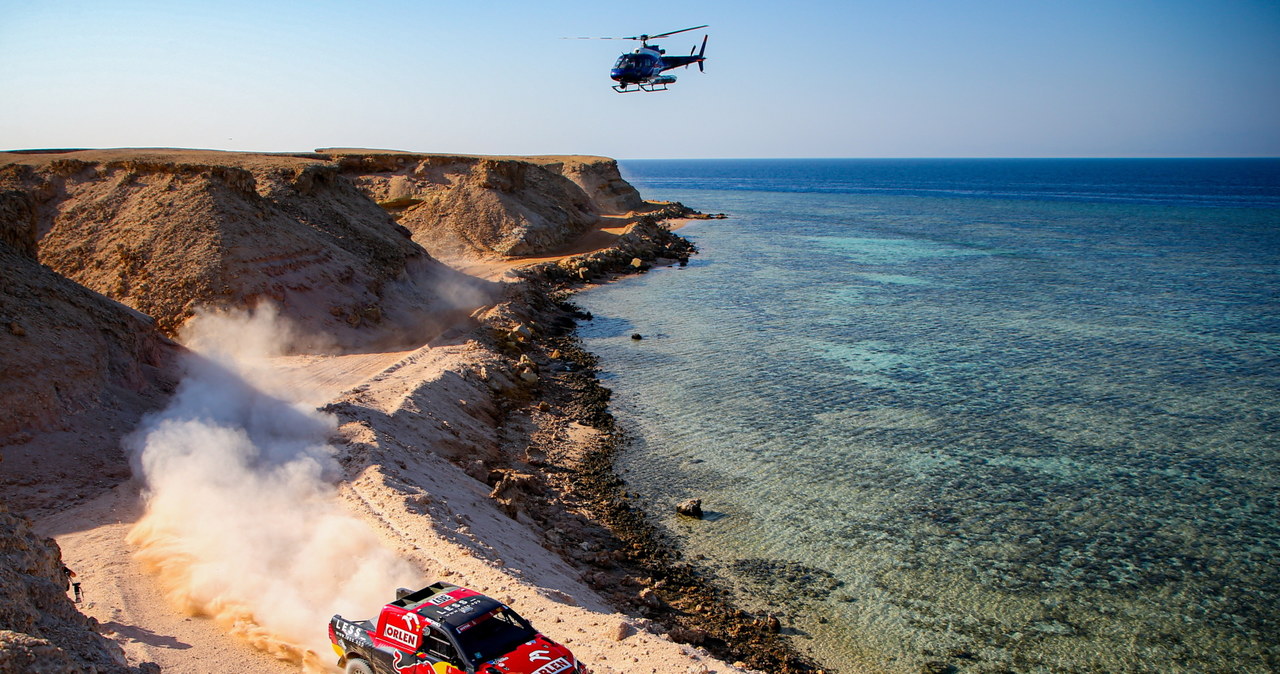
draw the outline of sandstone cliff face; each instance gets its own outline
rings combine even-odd
[[[96,632],[94,621],[78,612],[66,593],[66,584],[60,552],[55,541],[34,535],[28,521],[10,513],[0,504],[0,674],[66,673],[115,673],[138,672],[141,668],[128,668],[123,652],[119,646]]]
[[[523,256],[546,250],[582,233],[598,221],[598,211],[578,186],[559,174],[527,162],[490,158],[399,155],[342,155],[339,161],[344,170],[353,176],[357,185],[396,217],[432,255],[448,258],[471,256]]]
[[[5,358],[0,374],[0,468],[0,486],[10,507],[29,510],[41,505],[64,504],[93,496],[129,477],[119,440],[145,412],[161,405],[177,378],[173,370],[178,347],[163,336],[149,318],[87,289],[40,265],[30,253],[35,244],[34,204],[26,194],[11,192],[0,194],[0,349]],[[38,500],[13,492],[13,485],[36,486],[43,493]]]
[[[328,335],[332,344],[301,344],[302,349],[365,345],[374,327],[384,339],[391,333],[412,341],[427,329],[427,307],[437,311],[457,294],[480,295],[483,288],[431,259],[390,216],[360,192],[335,166],[316,156],[255,155],[131,150],[30,155],[12,154],[0,159],[0,187],[27,192],[36,204],[40,261],[69,278],[151,316],[170,335],[199,307],[246,307],[269,299],[308,333]]]
[[[548,169],[557,171],[577,184],[591,199],[602,215],[624,215],[631,212],[648,210],[648,206],[636,188],[622,178],[615,160],[601,157],[567,158],[561,162],[553,157],[541,159]]]
[[[449,259],[468,257],[521,257],[543,254],[578,237],[599,222],[600,215],[623,214],[646,207],[638,192],[621,178],[615,161],[596,157],[537,157],[515,158],[426,155],[409,153],[370,153],[366,151],[322,150],[325,155],[334,157],[344,172],[352,176],[356,185],[396,217],[432,255]]]

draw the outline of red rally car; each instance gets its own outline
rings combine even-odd
[[[507,606],[478,592],[446,583],[436,583],[418,591],[398,590],[396,600],[385,605],[376,621],[349,621],[336,614],[330,622],[329,637],[339,658],[338,665],[350,674],[591,674],[586,666],[578,662],[568,649],[537,632],[530,624]]]

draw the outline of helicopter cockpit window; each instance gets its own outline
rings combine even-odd
[[[620,56],[615,65],[615,68],[636,68],[642,66],[642,60],[637,54],[625,54]]]

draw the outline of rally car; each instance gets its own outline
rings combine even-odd
[[[591,674],[568,649],[537,632],[530,624],[507,606],[478,592],[447,583],[439,582],[417,591],[397,590],[397,599],[385,605],[376,621],[349,621],[336,614],[330,622],[329,637],[339,658],[338,664],[348,674]]]

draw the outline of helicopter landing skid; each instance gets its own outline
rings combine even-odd
[[[619,93],[631,93],[640,91],[651,92],[668,91],[667,83],[655,84],[637,84],[631,85],[613,85],[612,89]]]

